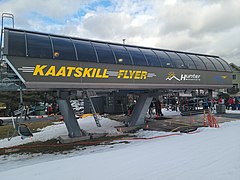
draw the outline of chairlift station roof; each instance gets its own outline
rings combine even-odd
[[[21,80],[28,89],[70,89],[99,88],[103,89],[107,88],[124,89],[159,89],[163,88],[178,89],[194,88],[195,89],[202,88],[206,89],[225,88],[232,87],[232,70],[226,61],[217,56],[192,53],[153,48],[114,43],[71,37],[50,34],[6,28],[4,30],[4,44],[3,55],[8,64]]]

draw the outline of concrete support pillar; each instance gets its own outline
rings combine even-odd
[[[148,111],[150,105],[152,101],[153,97],[146,93],[147,94],[142,94],[139,98],[134,108],[131,116],[129,120],[129,126],[133,126],[145,124],[144,123],[145,120],[146,114]]]
[[[60,111],[64,119],[64,121],[66,125],[68,132],[68,136],[72,138],[75,137],[79,137],[83,135],[79,125],[77,121],[72,107],[71,106],[70,102],[67,98],[67,95],[65,91],[61,96],[61,92],[60,94],[60,98],[57,101],[57,102],[59,106]]]

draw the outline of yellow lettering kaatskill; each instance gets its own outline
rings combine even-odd
[[[82,76],[82,74],[83,68],[79,67],[78,66],[75,70],[74,77],[78,77],[77,78]]]
[[[58,71],[56,74],[56,76],[66,76],[66,68],[62,66]]]
[[[109,76],[107,72],[108,71],[107,69],[97,68],[89,68],[62,66],[59,68],[58,68],[55,66],[40,65],[36,65],[33,74],[33,76],[44,76],[69,77],[73,77],[71,76],[78,78],[82,77],[83,78],[99,78],[104,79],[109,78]]]
[[[87,77],[91,78],[91,71],[94,69],[92,68],[85,68],[83,72],[82,78],[83,77]]]
[[[73,70],[77,69],[75,68],[77,67],[67,67],[68,73],[67,72],[67,77],[70,77],[72,74]]]
[[[56,67],[55,66],[51,66],[45,74],[45,76],[56,76]]]
[[[41,75],[39,76],[44,76],[45,75],[43,71],[47,66],[48,65],[36,65],[36,66],[33,73],[34,76]]]

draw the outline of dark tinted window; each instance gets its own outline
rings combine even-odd
[[[73,44],[71,40],[66,38],[52,37],[51,38],[53,43],[54,51],[54,58],[57,59],[72,60],[76,60],[76,57]]]
[[[132,65],[132,62],[130,57],[129,54],[125,48],[125,47],[118,45],[120,46],[114,45],[110,45],[110,46],[114,52],[115,56],[116,56],[116,60],[118,64],[123,64]]]
[[[176,53],[172,52],[166,52],[170,57],[173,63],[174,65],[175,63],[176,68],[186,68],[184,63],[181,59]]]
[[[232,72],[232,70],[225,60],[224,60],[220,58],[217,59],[222,63],[222,64],[224,67],[226,71],[231,72]]]
[[[185,66],[190,69],[196,69],[196,66],[191,58],[185,54],[181,53],[178,53],[178,54],[184,62]]]
[[[90,62],[97,62],[96,54],[92,45],[91,42],[87,41],[73,40],[74,43],[77,51],[78,59],[79,61]]]
[[[225,71],[224,67],[223,66],[217,59],[212,57],[208,57],[208,58],[215,66],[218,71]]]
[[[126,47],[131,56],[133,60],[133,64],[136,65],[140,65],[147,66],[147,63],[145,58],[141,51],[137,48],[130,47]]]
[[[158,57],[161,63],[162,67],[165,67],[170,68],[175,66],[173,65],[171,60],[169,56],[163,51],[154,50],[154,51]]]
[[[140,49],[145,56],[148,62],[148,65],[151,66],[159,66],[157,67],[161,66],[160,62],[157,57],[156,55],[152,50],[148,49]]]
[[[197,68],[197,69],[202,70],[206,70],[206,68],[202,60],[197,57],[196,55],[192,55],[188,54],[188,55],[194,62]]]
[[[114,64],[116,63],[115,58],[112,52],[112,51],[108,45],[109,44],[98,43],[92,42],[92,43],[95,48],[97,52],[99,62],[102,63],[109,63]]]
[[[9,38],[8,39],[8,53],[9,55],[20,56],[26,56],[26,51],[25,38],[25,34],[20,32],[13,32],[9,31],[8,34]]]
[[[209,59],[204,56],[197,56],[205,63],[207,70],[216,70],[215,66],[213,64]]]
[[[46,58],[53,58],[52,48],[51,45],[50,40],[48,36],[32,34],[27,33],[27,39],[28,55],[29,57]]]

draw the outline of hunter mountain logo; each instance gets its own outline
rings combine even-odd
[[[166,80],[170,80],[175,79],[175,80],[180,81],[180,79],[175,76],[177,75],[173,72],[169,72],[167,77]]]
[[[176,76],[175,72],[169,72],[167,78],[165,79],[170,81],[174,79],[178,81],[200,81],[200,75],[196,74],[182,74],[181,73],[180,78]]]

